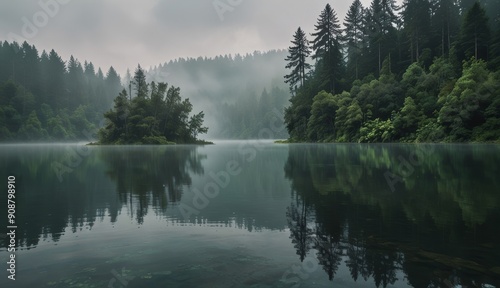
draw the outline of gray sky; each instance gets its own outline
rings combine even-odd
[[[133,69],[139,63],[146,68],[180,57],[216,56],[222,54],[231,54],[287,48],[295,30],[300,26],[308,33],[313,32],[313,26],[326,3],[330,3],[337,13],[342,23],[346,12],[352,1],[326,0],[188,0],[148,0],[144,1],[118,0],[21,0],[13,1],[1,0],[0,9],[0,40],[27,39],[30,44],[35,44],[40,51],[54,49],[67,61],[72,54],[81,61],[90,60],[105,73],[110,66],[114,66],[122,76],[128,67]],[[361,0],[365,6],[369,5],[369,0]]]

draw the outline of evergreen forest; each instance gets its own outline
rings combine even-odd
[[[313,32],[308,34],[299,27],[293,36],[292,45],[286,58],[288,71],[285,80],[289,85],[292,96],[285,112],[285,120],[290,137],[289,142],[496,142],[500,139],[500,19],[500,2],[491,0],[474,1],[432,0],[405,0],[402,5],[396,5],[396,0],[373,0],[369,7],[364,7],[359,0],[355,0],[350,6],[342,26],[333,7],[327,4],[319,16]]]
[[[212,58],[181,58],[147,69],[138,66],[132,73],[128,71],[121,77],[112,66],[104,73],[90,61],[81,62],[73,56],[66,62],[55,50],[39,52],[36,47],[25,42],[21,44],[5,42],[0,43],[0,142],[101,141],[108,144],[115,143],[192,143],[198,135],[208,133],[211,139],[257,139],[259,131],[268,126],[270,121],[276,117],[283,123],[283,109],[286,105],[290,95],[282,78],[286,71],[284,67],[285,50],[275,50],[242,55],[225,55]],[[158,99],[164,107],[169,100],[171,111],[176,111],[176,121],[164,117],[170,110],[150,110]],[[284,128],[276,137],[287,138],[288,134]],[[194,115],[190,110],[204,110]],[[115,118],[126,116],[126,125],[123,119]],[[181,87],[184,100],[180,98]]]
[[[100,68],[96,68],[90,61],[82,63],[72,56],[66,63],[54,50],[39,52],[36,47],[25,42],[20,45],[16,42],[10,43],[6,42],[0,43],[0,141],[5,142],[14,141],[18,142],[39,141],[71,141],[88,139],[94,134],[103,118],[103,114],[110,108],[113,100],[122,89],[121,80],[116,70],[110,66],[105,75]]]

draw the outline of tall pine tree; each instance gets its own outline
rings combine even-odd
[[[300,84],[301,88],[304,84],[305,80],[307,71],[311,68],[311,64],[307,63],[307,59],[311,53],[308,41],[305,34],[299,26],[294,35],[294,40],[290,42],[295,46],[291,46],[288,50],[290,54],[285,60],[289,62],[286,66],[287,69],[292,69],[291,73],[285,76],[285,83],[289,83],[291,92],[297,89],[297,84]]]
[[[364,9],[360,1],[361,0],[355,0],[351,5],[346,15],[344,22],[344,35],[343,39],[347,47],[347,69],[349,73],[354,75],[348,78],[352,80],[359,79],[359,57],[360,57],[363,40],[363,27]],[[354,70],[353,74],[351,70]]]
[[[488,60],[488,49],[490,37],[490,30],[485,10],[481,6],[478,1],[466,12],[462,27],[462,28],[459,46],[461,59],[466,59],[473,57],[476,59]]]
[[[313,45],[314,55],[311,57],[318,60],[317,65],[321,74],[326,76],[321,81],[321,88],[329,91],[334,92],[341,76],[342,60],[341,49],[339,41],[342,36],[342,31],[336,13],[328,3],[320,15],[315,26],[315,33],[311,34],[316,38],[312,41]]]
[[[411,62],[419,61],[420,55],[423,48],[427,44],[430,28],[430,4],[429,0],[405,0],[403,5],[404,9],[403,13],[404,29],[409,39],[410,52],[411,56]]]

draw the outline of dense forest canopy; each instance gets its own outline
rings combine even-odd
[[[333,7],[328,4],[319,16],[310,42],[306,33],[299,27],[294,35],[289,52],[287,68],[291,69],[285,78],[293,95],[285,112],[285,120],[291,141],[332,142],[427,142],[500,141],[500,135],[500,7],[500,2],[492,0],[474,1],[430,0],[405,0],[400,7],[392,0],[373,0],[369,7],[364,7],[359,0],[354,0],[341,26]]]

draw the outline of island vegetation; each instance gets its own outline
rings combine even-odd
[[[498,1],[405,0],[400,8],[394,0],[372,0],[370,7],[365,8],[359,0],[355,0],[350,7],[342,28],[333,8],[328,3],[319,17],[310,43],[306,33],[299,27],[294,36],[287,59],[290,72],[285,78],[293,95],[285,112],[285,120],[290,137],[287,142],[485,142],[500,141],[500,22]]]
[[[147,83],[144,70],[138,65],[132,82],[135,87],[136,95],[130,99],[125,88],[114,101],[114,108],[104,114],[107,121],[106,126],[99,130],[99,144],[154,144],[158,145],[179,143],[196,144],[206,144],[211,143],[197,139],[197,135],[207,133],[208,128],[203,126],[204,111],[190,116],[192,105],[188,99],[182,99],[180,95],[180,88],[169,86],[165,83]]]

